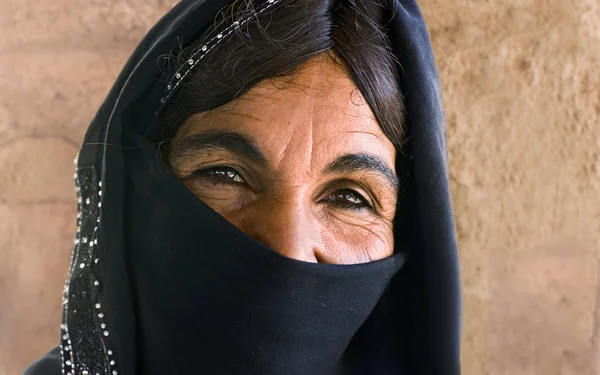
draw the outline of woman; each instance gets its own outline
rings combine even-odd
[[[448,186],[443,120],[439,83],[428,35],[417,5],[411,0],[348,1],[332,0],[188,1],[176,5],[146,36],[131,57],[88,130],[77,161],[76,188],[79,198],[79,226],[70,274],[66,284],[60,345],[26,370],[28,374],[358,374],[459,374],[460,297],[456,246]]]

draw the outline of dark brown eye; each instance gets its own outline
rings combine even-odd
[[[244,184],[245,182],[239,173],[234,169],[230,167],[219,166],[198,170],[192,173],[188,178],[200,178],[205,180],[214,184]]]
[[[363,210],[365,209],[372,210],[372,207],[364,196],[352,189],[340,189],[331,194],[323,199],[323,200],[328,202],[334,206],[344,209],[355,210]]]

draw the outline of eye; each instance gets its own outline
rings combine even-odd
[[[216,166],[208,168],[195,171],[189,176],[185,179],[194,178],[201,178],[210,183],[215,184],[231,184],[229,185],[238,184],[245,184],[244,180],[238,172],[234,169],[230,167],[222,166]]]
[[[334,206],[344,209],[355,210],[363,210],[365,209],[372,210],[372,206],[368,202],[368,201],[363,195],[352,189],[346,188],[338,190],[322,199],[321,201],[327,201]]]

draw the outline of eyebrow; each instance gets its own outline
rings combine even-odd
[[[233,152],[242,158],[265,167],[268,163],[266,158],[256,145],[252,139],[248,137],[235,132],[225,131],[208,131],[186,137],[177,143],[173,150],[171,157],[174,161],[185,159],[193,158],[197,153],[220,149]]]
[[[341,173],[339,174],[357,172],[375,172],[382,176],[391,187],[397,192],[399,188],[399,180],[396,173],[378,156],[364,153],[359,153],[357,154],[347,154],[337,158],[325,169],[325,173]]]
[[[269,163],[252,138],[236,132],[228,131],[207,131],[186,137],[179,141],[173,151],[171,157],[173,161],[193,158],[198,153],[206,152],[212,150],[223,150],[235,153],[241,158],[247,160],[267,169],[270,169]],[[362,172],[375,172],[384,178],[390,187],[397,191],[399,187],[399,180],[396,173],[388,166],[386,162],[379,157],[375,155],[363,153],[357,153],[353,154],[346,154],[337,158],[326,167],[324,174],[340,173],[339,174]]]

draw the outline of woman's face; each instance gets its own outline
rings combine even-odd
[[[292,84],[284,86],[278,80],[265,80],[237,99],[212,111],[191,116],[179,130],[170,146],[169,162],[174,171],[195,195],[245,233],[285,256],[303,261],[336,264],[357,264],[385,258],[393,253],[393,222],[396,206],[398,183],[395,171],[395,148],[381,130],[370,108],[355,85],[330,59],[318,56],[311,59],[292,77],[285,81]]]

